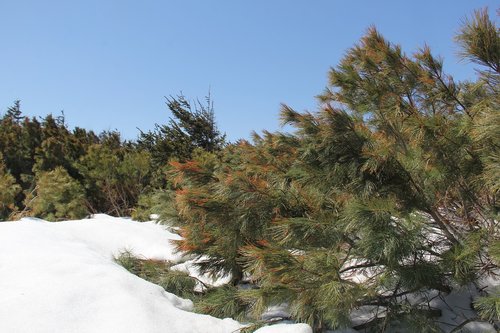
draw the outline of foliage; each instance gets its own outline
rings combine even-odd
[[[489,321],[496,321],[500,320],[500,287],[497,286],[493,292],[490,295],[478,298],[475,302],[475,306],[479,313],[482,318]]]
[[[47,115],[43,120],[40,127],[40,145],[35,148],[34,155],[35,163],[32,168],[34,173],[53,170],[57,167],[64,167],[73,178],[77,178],[78,174],[73,164],[82,154],[84,149],[81,143],[77,141],[68,129],[65,123],[64,115],[55,118],[51,115]]]
[[[155,189],[150,192],[146,192],[140,195],[136,206],[131,215],[134,220],[143,221],[149,221],[152,215],[154,214],[158,216],[158,221],[162,223],[168,223],[170,220],[175,218],[176,214],[175,208],[171,204],[173,200],[173,194],[171,191],[160,189]]]
[[[61,167],[56,167],[53,171],[41,172],[37,176],[37,185],[33,194],[28,195],[26,199],[26,206],[30,211],[31,215],[46,219],[50,221],[55,221],[69,219],[77,219],[85,217],[88,213],[85,207],[85,194],[83,188],[78,182],[71,178],[65,169]]]
[[[119,216],[127,216],[136,211],[139,198],[156,202],[155,206],[160,206],[155,193],[165,192],[168,188],[165,170],[170,159],[187,159],[195,149],[214,151],[221,149],[224,143],[224,137],[216,128],[212,101],[208,97],[206,106],[198,102],[192,106],[183,96],[166,100],[173,117],[167,125],[157,125],[157,131],[142,134],[138,142],[123,141],[117,131],[106,131],[99,134],[81,128],[69,129],[63,113],[59,116],[48,115],[42,119],[23,117],[20,101],[16,101],[0,119],[0,150],[3,164],[15,181],[15,187],[10,176],[4,176],[3,183],[10,188],[1,214],[3,219],[13,211],[25,212],[28,207],[24,206],[33,197],[25,198],[37,188],[37,175],[62,167],[71,177],[85,187],[85,205],[92,213],[101,212]],[[154,195],[150,200],[146,195]],[[14,202],[11,201],[13,191]]]
[[[143,259],[139,258],[128,251],[125,251],[115,258],[115,261],[133,274],[138,276],[146,280],[159,285],[167,291],[175,294],[181,297],[193,299],[196,295],[194,289],[197,281],[186,273],[169,269],[172,265],[168,262],[159,260]]]
[[[214,288],[210,290],[200,299],[195,304],[195,311],[201,313],[220,318],[234,318],[238,320],[244,320],[245,318],[246,304],[237,296],[238,290],[235,286],[224,286],[219,288]]]
[[[172,174],[176,187],[175,204],[178,210],[177,224],[184,239],[177,242],[178,249],[196,255],[199,260],[199,265],[202,272],[208,272],[215,276],[231,274],[233,284],[239,283],[243,277],[243,269],[239,249],[244,245],[254,243],[262,237],[264,229],[273,213],[274,198],[265,192],[267,185],[264,175],[257,170],[246,169],[251,166],[251,161],[245,158],[253,159],[253,148],[244,141],[226,148],[223,159],[212,153],[200,151],[195,155],[191,161],[184,163],[172,162]]]
[[[201,270],[215,275],[231,274],[233,286],[248,278],[257,287],[236,297],[232,286],[217,292],[211,304],[237,304],[238,297],[243,297],[256,320],[269,305],[287,303],[294,319],[311,324],[316,332],[349,324],[350,311],[367,304],[385,309],[385,318],[410,324],[419,312],[432,311],[426,303],[412,305],[409,309],[401,306],[409,295],[430,289],[448,293],[455,284],[467,284],[499,268],[494,255],[500,236],[498,232],[499,137],[498,104],[498,47],[500,40],[497,28],[484,12],[478,12],[472,20],[466,23],[458,39],[467,58],[487,68],[479,70],[478,82],[457,83],[443,71],[443,63],[426,46],[411,56],[404,54],[399,46],[387,42],[375,28],[370,28],[359,44],[350,49],[337,67],[331,70],[329,86],[320,97],[320,109],[314,113],[299,113],[284,104],[281,115],[283,123],[295,127],[293,134],[269,133],[255,137],[253,144],[243,141],[228,146],[218,154],[209,153],[194,155],[191,160],[171,163],[176,188],[175,203],[179,215],[177,222],[183,239],[177,243],[179,249],[199,257]],[[432,321],[422,321],[419,330],[435,331]],[[388,329],[384,323],[379,330]]]
[[[161,125],[156,124],[155,131],[141,132],[137,143],[139,148],[150,152],[152,159],[153,168],[158,171],[154,178],[156,185],[161,186],[165,186],[165,180],[163,177],[164,166],[172,159],[177,159],[183,161],[191,158],[193,152],[196,148],[211,152],[219,151],[225,145],[225,136],[218,130],[216,125],[213,104],[210,96],[206,96],[206,104],[203,104],[199,101],[191,102],[182,95],[178,95],[180,96],[167,98],[166,103],[169,110],[172,114],[172,117],[167,124]]]
[[[486,8],[485,9],[475,11],[472,19],[466,20],[462,27],[461,32],[456,38],[462,49],[461,53],[462,57],[480,65],[488,67],[497,73],[500,73],[500,41],[498,37],[498,30],[494,22],[489,19],[488,12]]]
[[[17,186],[22,189],[22,193],[15,195],[14,210],[25,211],[26,194],[32,193],[36,186],[36,179],[35,174],[51,171],[58,167],[63,167],[71,177],[77,180],[81,178],[74,166],[74,161],[82,155],[88,144],[97,138],[93,133],[77,128],[72,132],[68,130],[63,115],[56,117],[49,115],[40,121],[35,118],[29,118],[22,115],[20,102],[16,101],[7,111],[0,121],[0,150],[5,167],[14,178]]]
[[[2,156],[0,153],[0,221],[8,218],[10,214],[16,210],[15,203],[16,197],[20,192],[21,189],[19,185],[17,185],[14,178],[5,168],[2,160]]]
[[[26,175],[33,175],[32,169],[34,162],[35,148],[41,144],[41,124],[35,119],[21,118],[20,102],[16,101],[13,106],[9,108],[4,116],[0,119],[0,152],[3,154],[2,159],[5,166],[23,189],[29,188],[33,183],[23,181],[28,177],[22,177]],[[22,201],[22,198],[18,198],[15,205],[19,205]]]
[[[131,208],[135,206],[139,197],[148,185],[151,171],[151,164],[149,152],[132,150],[120,147],[113,147],[108,144],[104,143],[102,144],[95,144],[89,147],[86,154],[80,158],[77,164],[79,171],[83,177],[85,186],[92,199],[88,203],[92,211],[99,212],[103,212],[118,216],[129,216],[131,212]]]

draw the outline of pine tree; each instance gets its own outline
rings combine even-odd
[[[33,167],[33,172],[50,171],[60,166],[65,168],[71,176],[76,179],[81,177],[73,164],[84,152],[83,144],[77,140],[75,136],[69,131],[65,122],[64,114],[55,118],[50,114],[43,119],[41,126],[41,141],[40,145],[36,147],[35,154],[35,164]]]
[[[6,113],[6,117],[12,119],[13,121],[18,123],[19,122],[24,118],[21,111],[20,100],[16,100],[13,106],[8,108]]]
[[[7,171],[3,162],[3,157],[0,152],[0,220],[4,220],[8,218],[16,209],[16,198],[21,190],[20,186],[16,182],[14,177]]]
[[[140,195],[144,192],[150,181],[151,167],[151,158],[148,152],[123,147],[118,138],[112,136],[110,140],[102,140],[103,143],[92,145],[88,147],[85,155],[80,158],[76,164],[78,171],[82,176],[84,185],[89,199],[87,203],[91,211],[98,212],[102,212],[118,216],[130,216],[132,209],[136,206]]]
[[[57,221],[67,219],[77,219],[85,217],[87,214],[85,203],[85,193],[81,185],[75,180],[71,178],[66,170],[62,167],[58,167],[52,171],[40,172],[36,178],[36,188],[32,195],[28,195],[26,199],[26,205],[29,210],[30,215],[46,219],[50,221]]]
[[[165,182],[164,175],[162,175],[169,160],[176,159],[183,161],[190,159],[195,148],[200,148],[206,151],[213,152],[220,150],[224,146],[225,140],[225,136],[217,128],[212,100],[210,96],[206,97],[206,104],[203,104],[199,101],[191,102],[182,95],[181,96],[166,98],[166,104],[172,115],[167,125],[156,125],[155,131],[141,132],[137,144],[140,149],[144,149],[151,153],[154,169],[158,170],[160,173],[156,175],[158,186],[161,187],[165,186]]]
[[[491,255],[498,241],[498,111],[498,31],[484,11],[465,27],[459,40],[465,45],[465,54],[488,69],[481,72],[478,83],[459,83],[443,72],[443,63],[426,46],[412,56],[405,55],[400,47],[385,40],[375,28],[370,28],[359,44],[350,49],[337,67],[331,70],[329,88],[320,96],[321,108],[317,113],[300,113],[287,106],[282,107],[282,121],[296,128],[293,134],[267,133],[262,137],[256,137],[253,145],[245,142],[226,148],[221,156],[202,156],[186,162],[173,164],[178,187],[176,201],[183,238],[178,248],[206,259],[201,264],[203,271],[219,274],[231,273],[236,286],[245,276],[256,285],[254,289],[231,292],[244,301],[257,319],[267,306],[288,303],[293,318],[311,324],[316,332],[348,324],[351,310],[368,305],[377,306],[385,312],[382,319],[374,316],[368,325],[383,332],[395,321],[414,327],[418,321],[420,331],[436,330],[430,317],[434,311],[424,302],[410,305],[405,300],[409,295],[431,289],[446,293],[456,284],[467,284],[499,267]],[[480,302],[485,319],[490,317],[497,303],[495,296]],[[224,300],[232,293],[222,293]]]
[[[386,318],[401,318],[400,297],[423,289],[449,290],[452,282],[463,284],[474,281],[485,270],[495,266],[483,249],[486,244],[498,242],[497,195],[498,172],[494,175],[497,133],[490,123],[498,112],[497,74],[498,31],[483,12],[464,32],[480,26],[481,33],[469,38],[476,41],[474,47],[490,47],[494,50],[466,50],[478,63],[485,64],[493,71],[481,75],[483,83],[475,87],[457,83],[443,73],[441,61],[433,56],[427,47],[415,54],[413,59],[403,54],[400,48],[389,43],[372,27],[359,44],[350,50],[337,68],[330,71],[330,88],[320,97],[324,107],[316,114],[300,114],[284,105],[282,113],[283,121],[296,127],[299,140],[299,158],[293,168],[297,183],[323,192],[323,196],[332,200],[327,209],[314,210],[304,215],[300,221],[302,230],[295,228],[296,219],[285,219],[275,242],[267,247],[249,247],[245,250],[250,271],[261,280],[256,304],[285,299],[290,303],[296,318],[310,322],[317,331],[342,324],[349,310],[364,304],[375,304],[387,308]],[[323,222],[338,233],[326,244],[310,249],[299,247],[300,255],[293,255],[294,243],[301,243],[313,225]],[[354,283],[348,275],[367,271],[369,278],[361,283]],[[486,29],[487,43],[476,42]],[[405,317],[409,318],[416,312],[414,307]],[[490,129],[484,127],[486,118]]]
[[[33,152],[31,143],[37,140],[37,136],[39,135],[36,120],[25,119],[22,123],[21,118],[20,102],[16,101],[13,106],[9,108],[4,116],[0,119],[0,151],[3,155],[3,159],[6,167],[10,171],[17,181],[21,181],[21,175],[26,174],[30,174],[33,163]]]
[[[277,213],[274,208],[280,199],[276,193],[269,191],[273,167],[255,163],[260,159],[264,161],[263,152],[244,141],[226,147],[221,158],[214,154],[198,150],[193,160],[185,163],[172,162],[174,183],[177,187],[175,199],[175,204],[179,214],[177,222],[184,240],[178,242],[180,250],[193,254],[205,259],[199,262],[200,269],[215,276],[231,274],[233,285],[241,282],[243,275],[243,266],[241,260],[240,248],[248,244],[254,244],[263,237],[266,227]],[[268,158],[270,153],[266,152]]]

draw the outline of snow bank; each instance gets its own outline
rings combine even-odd
[[[126,250],[139,257],[171,261],[176,269],[187,272],[210,284],[219,284],[225,281],[214,281],[198,272],[193,260],[187,260],[175,251],[170,241],[180,239],[178,235],[169,232],[161,225],[150,222],[140,223],[127,219],[98,214],[91,219],[53,223],[33,218],[25,218],[20,221],[0,223],[0,331],[22,333],[49,333],[56,332],[81,333],[119,332],[142,333],[170,332],[183,333],[235,333],[245,326],[231,319],[220,319],[191,312],[193,302],[178,297],[130,273],[114,261],[114,257]],[[472,286],[438,297],[430,292],[422,295],[431,306],[442,311],[442,316],[438,320],[443,331],[448,332],[461,323],[476,316],[470,305],[477,294],[477,289]],[[312,333],[311,328],[305,324],[276,324],[258,329],[257,333]],[[496,332],[489,323],[470,322],[463,328],[476,332]],[[374,315],[370,309],[360,309],[353,312],[353,322],[370,320]],[[287,309],[283,306],[269,308],[267,315],[271,317],[286,316]],[[335,333],[356,332],[351,329],[329,331]],[[485,278],[484,285],[498,284],[498,280],[490,281]]]
[[[230,319],[220,319],[190,312],[193,302],[178,297],[130,273],[114,262],[113,257],[126,250],[145,258],[167,260],[182,266],[182,256],[175,253],[170,241],[180,237],[169,232],[162,226],[151,222],[141,223],[99,214],[91,219],[53,223],[33,218],[25,218],[20,221],[0,223],[0,324],[2,332],[31,333],[51,333],[56,332],[81,333],[122,332],[139,333],[143,332],[210,333],[238,332],[244,325]],[[275,325],[259,333],[309,333],[307,325],[298,324],[294,325]],[[189,272],[194,268],[189,262],[182,267]]]
[[[24,228],[33,229],[32,232],[37,233],[33,228],[41,228],[53,235],[65,235],[68,241],[83,244],[88,247],[106,257],[112,257],[117,255],[127,249],[138,256],[142,256],[146,258],[166,260],[177,262],[182,258],[182,254],[175,254],[173,247],[169,240],[180,239],[180,236],[167,231],[164,226],[151,222],[140,223],[124,218],[117,218],[102,214],[95,214],[92,219],[60,222],[55,223],[33,218],[24,218],[20,221],[14,223],[16,228]],[[40,224],[33,225],[33,222],[43,222]]]
[[[230,318],[223,320],[186,311],[191,309],[193,303],[166,292],[160,287],[134,276],[113,261],[113,256],[125,249],[131,250],[134,254],[156,259],[179,260],[179,255],[174,254],[168,240],[178,237],[169,233],[160,226],[152,223],[141,223],[100,215],[88,220],[54,223],[30,220],[0,224],[0,289],[2,293],[0,300],[0,321],[3,332],[35,332],[39,333],[68,332],[180,332],[233,332],[243,326]]]

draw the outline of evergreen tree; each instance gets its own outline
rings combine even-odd
[[[17,181],[21,181],[21,175],[26,174],[30,174],[33,163],[33,142],[36,146],[39,135],[39,129],[37,121],[26,119],[23,123],[21,120],[20,102],[16,101],[13,107],[10,107],[0,121],[0,151],[3,155],[3,160],[7,169],[11,171],[12,175],[16,178]],[[27,143],[22,139],[28,139]]]
[[[199,101],[193,103],[187,100],[183,95],[167,98],[166,104],[172,115],[168,123],[164,125],[156,125],[155,131],[141,132],[137,143],[139,148],[147,150],[151,154],[152,158],[153,168],[159,172],[155,175],[157,186],[161,187],[165,187],[165,181],[163,173],[169,160],[176,159],[183,161],[190,159],[195,148],[200,148],[206,151],[213,152],[220,150],[224,146],[225,140],[225,135],[221,134],[216,125],[213,104],[209,95],[206,99],[206,104],[203,104]]]
[[[29,210],[29,214],[35,216],[46,219],[50,221],[55,221],[67,219],[77,219],[85,217],[87,214],[85,203],[85,193],[81,185],[75,180],[71,178],[66,170],[62,167],[58,167],[52,171],[37,173],[37,184],[35,190],[32,195],[28,195],[26,199],[26,205]]]
[[[287,303],[294,318],[312,325],[316,332],[348,324],[351,310],[367,305],[377,306],[385,312],[381,321],[375,315],[369,324],[374,330],[385,331],[391,322],[405,323],[419,331],[435,331],[428,302],[414,303],[404,301],[413,294],[431,289],[447,293],[456,284],[464,285],[499,268],[492,255],[500,237],[498,230],[498,49],[499,41],[498,30],[483,11],[465,26],[460,38],[466,56],[488,68],[480,72],[478,83],[458,83],[443,72],[443,64],[426,46],[411,57],[404,54],[399,46],[388,43],[373,27],[346,55],[338,66],[330,71],[330,87],[320,96],[321,108],[317,113],[299,113],[287,106],[282,107],[282,120],[297,130],[291,135],[265,133],[264,137],[256,137],[254,145],[243,142],[225,149],[221,157],[210,155],[194,156],[192,161],[172,164],[178,187],[175,203],[179,213],[178,223],[184,240],[178,242],[179,249],[206,259],[200,263],[202,270],[216,275],[230,273],[236,285],[246,276],[256,285],[255,289],[226,292],[212,299],[218,304],[230,294],[249,305],[256,318],[270,305]],[[498,296],[492,295],[478,303],[485,318],[494,318]]]
[[[73,178],[79,178],[80,176],[73,163],[83,154],[84,150],[81,143],[76,138],[68,129],[65,122],[64,113],[60,116],[55,118],[51,115],[46,116],[41,124],[41,142],[35,151],[35,164],[33,167],[33,172],[49,171],[54,169],[59,166],[64,167]]]
[[[14,122],[19,123],[24,117],[22,114],[20,104],[20,100],[16,100],[13,106],[8,108],[6,113],[6,117],[12,119]]]
[[[6,170],[3,161],[3,157],[0,152],[0,220],[4,220],[9,217],[11,213],[15,212],[16,208],[16,198],[19,193],[21,189],[19,185],[15,183],[15,178]]]
[[[89,199],[87,203],[91,211],[96,212],[102,212],[118,216],[130,216],[131,210],[137,204],[139,197],[144,191],[148,185],[150,180],[151,166],[151,158],[148,152],[137,150],[130,150],[122,147],[120,141],[116,141],[117,137],[111,136],[104,140],[102,144],[96,144],[88,147],[86,154],[80,158],[77,164],[78,169],[83,178],[88,197]]]

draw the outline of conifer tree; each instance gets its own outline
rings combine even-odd
[[[11,119],[15,122],[20,122],[24,117],[21,111],[20,100],[16,100],[14,103],[14,105],[8,108],[6,114],[6,118],[10,118]]]
[[[447,292],[453,283],[467,284],[496,266],[483,248],[498,241],[498,214],[495,165],[497,132],[490,123],[498,112],[497,74],[498,31],[483,11],[464,31],[472,35],[471,29],[483,29],[473,37],[463,37],[476,43],[465,50],[468,55],[491,68],[476,87],[457,83],[442,71],[442,62],[433,56],[428,48],[423,48],[412,58],[405,55],[398,46],[390,44],[373,28],[344,58],[338,67],[330,71],[330,88],[320,97],[324,107],[316,114],[301,114],[284,105],[282,113],[283,121],[296,127],[300,141],[297,162],[292,168],[298,184],[323,191],[323,196],[332,200],[319,218],[315,217],[323,210],[308,212],[301,221],[301,230],[293,229],[296,219],[286,219],[273,229],[281,231],[275,241],[267,247],[252,246],[245,249],[250,271],[261,280],[257,302],[284,300],[290,303],[296,317],[312,324],[317,331],[344,323],[349,310],[364,304],[375,304],[387,309],[385,317],[409,321],[417,308],[401,311],[400,297],[426,288]],[[285,245],[296,237],[295,243],[304,238],[311,227],[319,222],[335,225],[337,235],[330,238],[330,244],[310,249],[299,247],[301,255],[292,255],[296,245]],[[348,276],[366,271],[369,279],[357,284]],[[488,39],[485,43],[477,42],[485,33]],[[486,118],[490,129],[484,127]]]
[[[272,157],[270,152],[262,151],[245,141],[226,147],[221,157],[199,150],[194,156],[193,160],[185,163],[171,162],[173,168],[171,174],[174,178],[174,183],[178,188],[176,192],[175,203],[179,213],[177,221],[184,239],[178,242],[179,249],[206,258],[199,263],[201,270],[216,275],[231,274],[233,285],[241,282],[243,275],[243,268],[239,251],[242,246],[255,243],[264,237],[264,231],[276,214],[275,205],[279,204],[281,189],[270,190],[269,181],[276,181],[272,177],[273,166],[269,164],[265,166],[257,163]]]
[[[141,132],[137,144],[140,149],[144,149],[151,153],[152,158],[153,168],[159,172],[155,177],[159,187],[165,187],[165,182],[164,175],[162,175],[169,160],[174,159],[184,161],[191,158],[194,149],[199,148],[206,151],[213,152],[220,150],[224,146],[225,140],[225,136],[218,129],[216,124],[213,103],[209,95],[206,98],[206,105],[199,101],[191,102],[182,95],[175,97],[166,98],[166,104],[172,116],[167,124],[161,125],[156,124],[155,131]]]
[[[64,114],[55,118],[50,114],[43,119],[41,126],[41,142],[35,151],[35,164],[33,167],[33,172],[45,171],[49,171],[54,169],[59,166],[64,167],[73,178],[79,178],[79,175],[73,163],[83,154],[84,150],[81,143],[76,138],[69,130],[65,122]]]
[[[15,183],[15,178],[7,171],[3,162],[3,157],[0,152],[0,220],[4,220],[8,218],[10,214],[16,210],[16,196],[20,193],[21,189],[19,185]]]
[[[433,312],[425,299],[419,303],[404,302],[413,294],[430,289],[446,293],[455,285],[465,285],[499,268],[493,255],[500,236],[498,232],[498,61],[498,30],[483,11],[465,26],[459,39],[464,47],[464,55],[485,67],[476,83],[458,83],[443,71],[442,60],[434,56],[426,46],[410,57],[399,48],[386,40],[372,27],[359,44],[350,49],[337,67],[331,70],[329,88],[320,96],[321,108],[317,113],[300,113],[287,106],[282,107],[282,120],[296,129],[293,134],[267,133],[252,145],[245,142],[227,148],[221,156],[196,157],[191,161],[173,164],[178,187],[176,201],[183,240],[178,243],[180,249],[207,259],[201,263],[202,270],[217,274],[231,273],[235,285],[246,276],[257,286],[253,289],[233,292],[234,297],[246,302],[257,318],[270,305],[288,303],[293,318],[311,324],[316,332],[349,324],[349,314],[354,309],[369,305],[383,309],[382,319],[375,315],[368,324],[374,330],[385,331],[392,322],[404,323],[419,332],[437,330],[430,318]],[[494,317],[497,297],[493,295],[479,302],[484,318]]]
[[[46,219],[50,221],[55,221],[67,219],[77,219],[85,217],[87,214],[85,203],[85,193],[81,185],[75,180],[71,178],[66,170],[62,167],[58,167],[52,171],[40,172],[36,178],[36,187],[34,193],[26,197],[26,205],[29,210],[30,215]]]
[[[39,144],[40,127],[38,122],[34,119],[26,119],[22,121],[22,116],[20,108],[20,102],[16,101],[13,107],[10,107],[0,121],[0,151],[3,155],[3,160],[6,167],[16,179],[16,181],[21,181],[21,175],[32,174],[34,148]]]
[[[121,147],[121,142],[112,136],[110,140],[104,140],[102,144],[97,144],[89,146],[85,155],[80,158],[77,164],[78,171],[82,175],[84,184],[89,198],[87,204],[92,212],[102,212],[118,216],[129,216],[133,207],[137,204],[139,196],[143,193],[150,181],[151,165],[151,158],[148,152]]]

